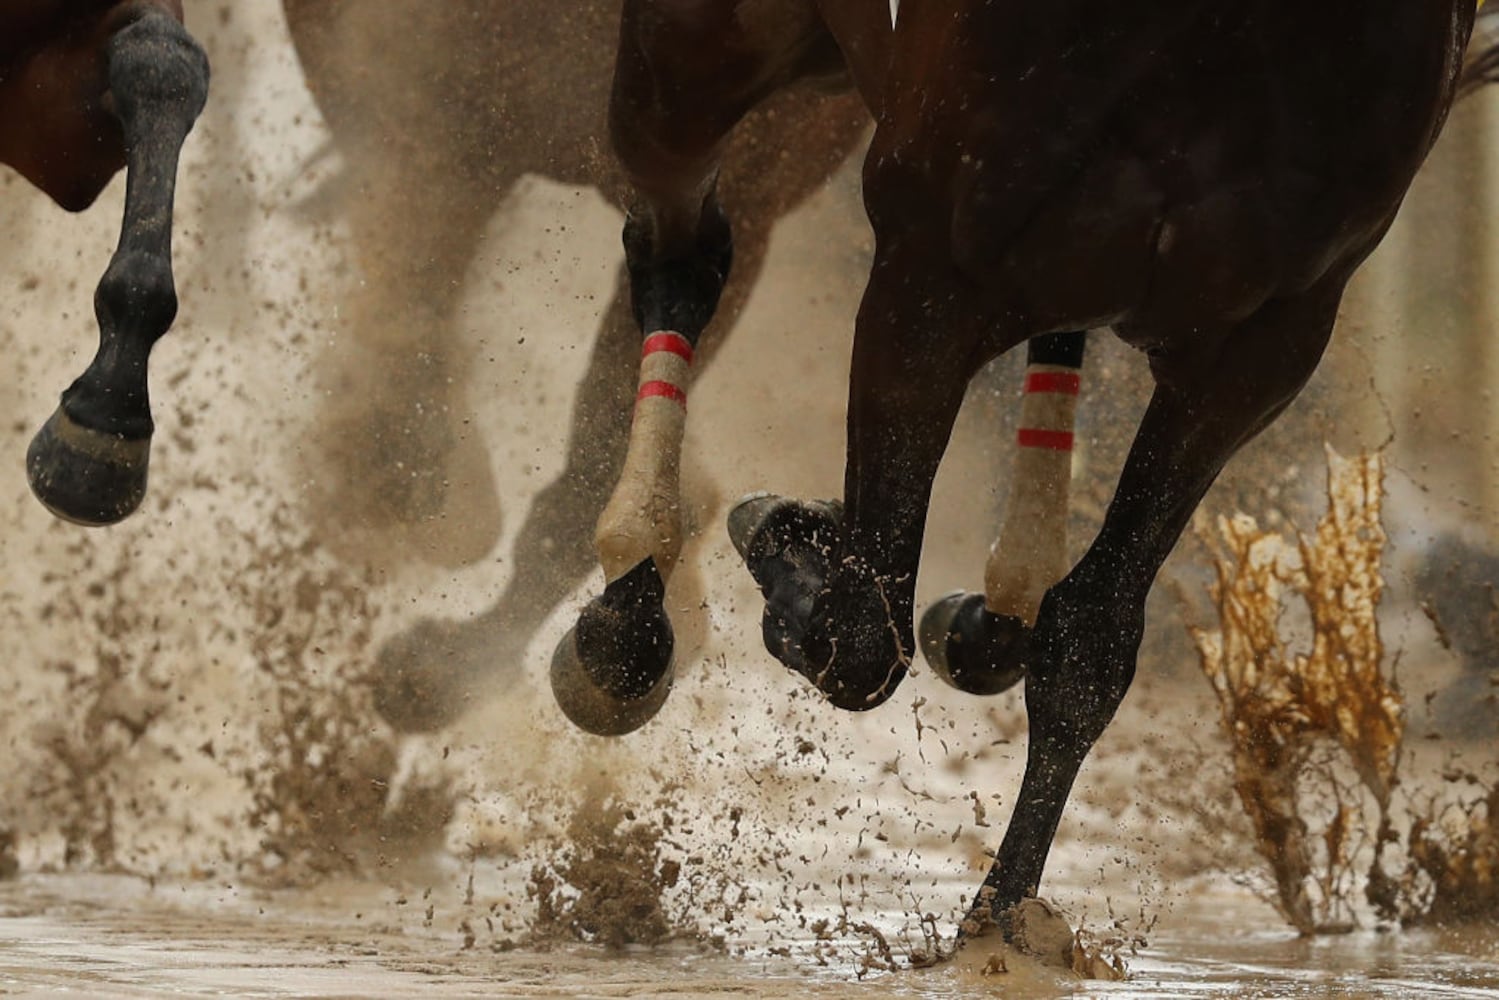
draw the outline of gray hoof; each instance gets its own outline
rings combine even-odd
[[[146,493],[150,437],[133,440],[83,427],[71,420],[60,406],[33,438],[27,453],[27,469],[30,486],[37,499],[56,517],[85,526],[102,526],[118,523],[138,508]]]

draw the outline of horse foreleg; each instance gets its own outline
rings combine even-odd
[[[108,77],[115,113],[121,123],[127,159],[127,186],[120,242],[94,296],[101,345],[86,371],[63,393],[59,407],[33,439],[26,458],[31,486],[42,503],[60,517],[86,525],[111,524],[133,512],[145,495],[152,423],[146,371],[151,348],[175,318],[177,302],[171,266],[171,225],[177,166],[182,144],[206,101],[209,73],[205,52],[178,21],[153,9],[118,32],[108,44]]]
[[[595,538],[606,581],[604,593],[590,602],[554,652],[551,674],[554,695],[565,714],[584,730],[609,735],[632,731],[657,713],[671,686],[674,637],[663,603],[666,583],[681,551],[682,535],[679,489],[680,452],[685,425],[687,380],[694,351],[724,288],[732,255],[731,231],[715,194],[721,144],[734,124],[762,95],[762,76],[752,58],[737,72],[726,72],[724,60],[738,40],[733,7],[717,3],[671,4],[635,0],[625,4],[609,117],[615,151],[637,196],[623,231],[634,315],[644,337],[634,412],[622,475],[599,520]]]
[[[705,206],[704,240],[687,257],[657,261],[638,217],[626,221],[626,245],[637,317],[644,332],[636,396],[623,470],[597,525],[594,541],[607,579],[604,593],[584,607],[577,625],[561,640],[552,662],[552,685],[560,707],[580,728],[607,735],[629,732],[658,712],[671,686],[674,637],[664,606],[665,586],[681,552],[680,467],[690,369],[696,344],[713,312],[727,274],[730,248],[727,225],[714,201]]]
[[[1075,415],[1086,336],[1082,331],[1043,335],[1029,341],[1015,463],[1003,527],[988,556],[983,595],[956,591],[933,604],[921,618],[920,639],[925,658],[939,676],[958,689],[981,695],[997,694],[1013,686],[1024,676],[1020,659],[1005,654],[1035,621],[1045,591],[1063,577],[1067,568],[1067,529]]]
[[[916,573],[933,481],[970,377],[984,359],[978,349],[986,326],[958,283],[935,274],[919,252],[881,251],[859,312],[853,355],[848,414],[848,459],[843,506],[762,496],[745,499],[730,515],[729,533],[767,599],[763,627],[767,650],[813,683],[835,706],[852,710],[870,710],[889,698],[906,674],[914,646],[912,622]]]
[[[1009,908],[1036,892],[1052,840],[1073,783],[1087,755],[1112,718],[1131,684],[1144,624],[1144,604],[1154,578],[1209,486],[1231,456],[1280,413],[1306,382],[1327,344],[1342,284],[1333,281],[1299,297],[1274,301],[1230,332],[1208,357],[1184,360],[1165,357],[1153,361],[1158,384],[1139,429],[1098,536],[1075,568],[1046,594],[1025,655],[1029,745],[1026,770],[1005,838],[963,929],[974,934],[997,920],[1003,928]]]
[[[718,170],[726,137],[743,116],[785,84],[842,63],[837,48],[810,0],[757,9],[719,0],[625,0],[621,17],[620,43],[610,107],[610,131],[614,149],[636,198],[624,232],[635,317],[645,338],[638,395],[622,477],[599,522],[596,538],[608,581],[604,594],[589,604],[554,654],[552,680],[558,703],[573,721],[589,731],[612,734],[634,729],[656,713],[670,685],[673,636],[662,603],[666,579],[680,552],[682,522],[677,495],[687,367],[724,288],[732,255],[730,228],[717,199]],[[843,128],[820,136],[828,149],[845,133]]]

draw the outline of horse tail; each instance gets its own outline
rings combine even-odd
[[[1490,83],[1499,82],[1499,3],[1481,0],[1472,36],[1459,80],[1458,94],[1462,96]]]

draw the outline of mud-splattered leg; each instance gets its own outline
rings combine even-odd
[[[765,496],[746,499],[730,514],[729,533],[767,599],[763,630],[767,649],[814,684],[835,706],[865,711],[886,701],[906,674],[914,646],[912,623],[916,575],[932,484],[968,381],[987,359],[981,348],[990,324],[982,307],[954,274],[931,264],[931,254],[896,242],[881,248],[857,319],[848,410],[848,451],[843,507]]]
[[[432,730],[448,724],[467,708],[501,692],[519,673],[524,652],[542,623],[599,565],[591,534],[622,470],[637,385],[641,335],[632,311],[626,275],[622,269],[619,287],[605,314],[572,409],[566,468],[535,497],[516,535],[510,579],[496,604],[471,618],[458,621],[423,620],[381,649],[376,676],[376,702],[386,720],[404,730]],[[730,136],[718,184],[734,231],[734,265],[713,320],[698,342],[692,366],[699,375],[708,367],[759,278],[775,221],[818,190],[863,140],[869,122],[855,95],[797,93],[780,94],[749,115]],[[701,587],[689,557],[681,559],[672,579],[672,607],[696,606]],[[687,511],[702,510],[707,502],[694,491],[690,456],[686,456]]]
[[[1283,409],[1305,384],[1326,345],[1341,293],[1341,282],[1331,282],[1299,297],[1274,301],[1229,333],[1211,357],[1191,359],[1160,357],[1153,360],[1157,383],[1099,535],[1077,566],[1047,594],[1025,653],[1029,746],[1025,777],[1002,845],[964,927],[972,935],[997,922],[1003,930],[1007,910],[1037,891],[1048,851],[1074,780],[1088,752],[1112,718],[1131,683],[1143,628],[1145,599],[1156,574],[1206,491],[1229,458]]]
[[[995,695],[1015,685],[1023,676],[1020,662],[1005,652],[1033,624],[1046,590],[1062,578],[1067,568],[1067,525],[1074,423],[1086,337],[1081,331],[1045,335],[1029,341],[1017,449],[1004,525],[988,557],[983,595],[956,591],[933,604],[922,616],[919,639],[927,661],[938,675],[958,689],[981,695]]]
[[[716,187],[723,142],[739,118],[781,85],[837,57],[810,3],[764,32],[747,30],[735,5],[707,0],[691,3],[630,0],[624,6],[610,122],[615,148],[637,198],[624,232],[635,316],[645,339],[638,394],[624,471],[595,533],[606,576],[606,592],[583,609],[577,627],[561,640],[552,663],[553,689],[563,710],[580,727],[596,733],[617,734],[639,727],[658,710],[671,684],[673,637],[662,603],[666,578],[679,555],[682,530],[676,474],[684,417],[686,365],[719,301],[732,254],[729,227],[718,200]]]
[[[177,20],[153,9],[118,32],[108,45],[108,78],[116,114],[121,124],[127,156],[127,191],[119,245],[95,293],[95,309],[100,331],[100,347],[89,367],[63,394],[59,407],[33,439],[27,454],[28,475],[35,495],[57,516],[85,525],[112,524],[132,513],[145,495],[152,425],[146,372],[150,351],[176,318],[177,300],[171,266],[172,215],[178,160],[183,142],[206,101],[209,71],[204,51]]]

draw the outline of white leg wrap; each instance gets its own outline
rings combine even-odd
[[[989,555],[985,576],[986,607],[993,613],[1014,616],[1033,626],[1045,592],[1065,575],[1067,568],[1067,524],[1072,463],[1073,428],[1080,381],[1076,370],[1065,366],[1035,365],[1028,367],[1022,404],[1018,452],[1004,526]]]
[[[685,406],[692,351],[689,341],[674,332],[658,332],[645,338],[641,364],[639,388],[622,476],[596,527],[595,541],[607,582],[614,582],[648,558],[653,559],[658,572],[665,581],[677,561],[682,547],[682,518],[680,510],[680,460],[685,427]]]

